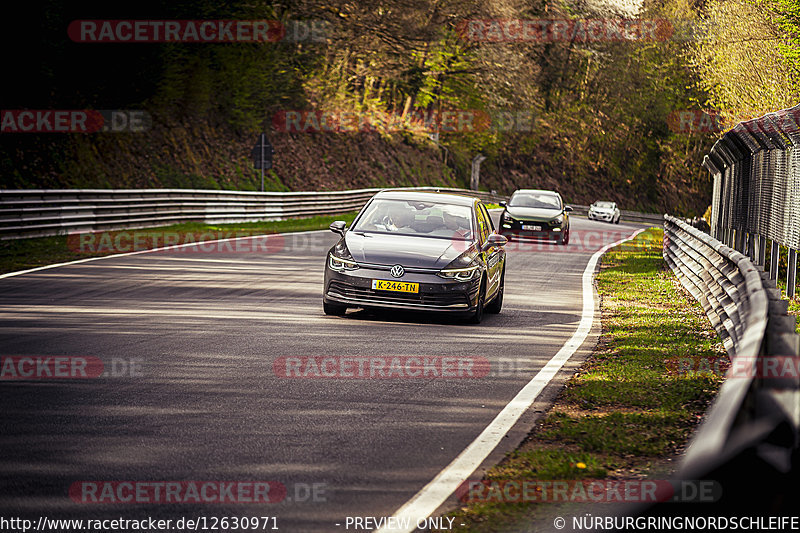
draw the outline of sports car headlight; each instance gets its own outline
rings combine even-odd
[[[329,254],[329,260],[328,264],[331,269],[339,272],[349,270],[355,270],[360,268],[351,255],[343,239],[342,239]]]
[[[514,219],[506,212],[504,212],[501,218],[501,221],[504,222],[513,222]]]
[[[445,279],[453,280],[463,282],[469,281],[480,275],[480,265],[473,263],[478,256],[474,251],[468,250],[450,263],[447,267],[439,271],[437,275]]]
[[[554,226],[563,224],[564,220],[564,216],[560,215],[550,220],[549,223]]]

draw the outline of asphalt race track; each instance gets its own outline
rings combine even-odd
[[[344,531],[346,516],[390,516],[459,454],[572,335],[581,317],[581,276],[591,255],[605,244],[628,237],[641,225],[611,225],[573,216],[570,246],[509,244],[504,308],[500,315],[487,315],[479,326],[433,316],[351,310],[346,317],[327,317],[322,313],[321,296],[325,251],[338,237],[328,231],[275,237],[271,254],[211,246],[125,256],[47,269],[0,280],[0,356],[84,356],[102,361],[105,374],[93,379],[5,379],[0,382],[0,451],[0,515],[27,518],[120,518],[275,517],[280,531]],[[485,376],[368,379],[281,376],[276,370],[287,357],[447,356],[469,361],[489,360]],[[130,482],[132,487],[162,481],[237,482],[244,487],[269,480],[271,496],[287,488],[282,502],[247,503],[248,492],[224,503],[83,501],[88,482]],[[514,447],[596,339],[594,333],[487,461],[487,465]]]

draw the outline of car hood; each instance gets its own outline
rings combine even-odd
[[[525,207],[507,207],[506,210],[509,215],[515,219],[531,221],[537,221],[544,222],[550,220],[563,213],[554,209],[533,208]]]
[[[345,240],[351,255],[356,262],[387,265],[399,264],[405,267],[433,269],[439,269],[443,268],[474,244],[470,241],[453,240],[440,238],[382,234],[376,233],[363,233],[346,232]]]

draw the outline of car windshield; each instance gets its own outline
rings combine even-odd
[[[472,214],[471,207],[466,206],[407,200],[377,199],[371,202],[351,230],[355,232],[383,233],[444,238],[460,240],[469,240],[473,239]]]
[[[615,206],[616,205],[612,202],[604,201],[599,201],[595,203],[595,207],[602,208],[614,208]]]
[[[540,193],[515,193],[512,197],[508,205],[511,207],[525,207],[549,209],[556,209],[560,210],[562,208],[560,198],[552,194]]]

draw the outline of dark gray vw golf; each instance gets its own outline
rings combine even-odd
[[[460,313],[474,323],[480,323],[484,312],[499,313],[502,307],[504,283],[506,238],[496,233],[487,209],[478,199],[454,194],[401,190],[386,190],[378,193],[365,205],[349,230],[341,220],[331,224],[330,229],[343,237],[329,250],[325,267],[323,305],[326,314],[343,315],[348,307],[381,308]]]

